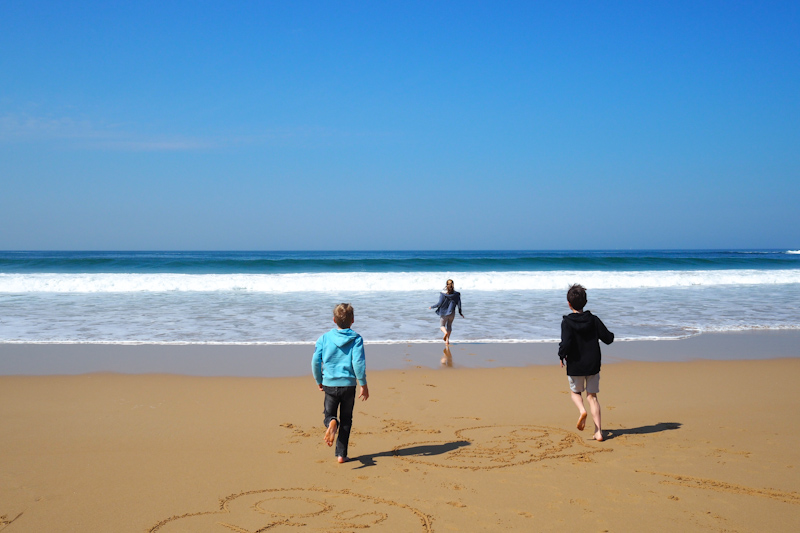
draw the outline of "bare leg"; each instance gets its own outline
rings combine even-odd
[[[449,336],[449,335],[445,327],[443,326],[439,328],[443,333],[444,334],[443,339],[447,344]]]
[[[595,427],[594,439],[598,441],[603,441],[604,439],[602,432],[601,421],[601,408],[596,394],[587,394],[587,399],[594,423]]]
[[[337,421],[334,419],[330,421],[328,428],[325,433],[324,439],[326,443],[329,447],[334,443],[336,435],[337,429]]]
[[[585,427],[585,422],[587,417],[587,413],[584,406],[582,397],[581,393],[577,393],[571,392],[571,397],[573,401],[578,409],[580,414],[577,424],[576,428],[582,431]]]

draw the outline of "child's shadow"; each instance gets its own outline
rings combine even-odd
[[[363,464],[356,469],[377,465],[374,460],[379,457],[386,457],[397,456],[401,457],[418,456],[432,456],[444,454],[465,446],[469,446],[471,442],[465,441],[456,441],[440,444],[430,444],[413,446],[405,448],[368,455],[357,456],[351,460],[358,461]]]
[[[625,435],[639,435],[648,434],[672,430],[678,430],[683,424],[674,422],[668,423],[662,423],[646,426],[641,426],[636,428],[618,429],[613,429],[605,430],[605,440],[610,440],[617,437]]]

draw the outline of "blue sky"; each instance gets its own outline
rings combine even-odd
[[[0,249],[261,249],[614,249],[637,248],[799,248],[800,237],[800,2],[55,2],[0,0]]]

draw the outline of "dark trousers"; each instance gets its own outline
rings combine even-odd
[[[352,416],[356,394],[356,386],[340,387],[331,387],[322,385],[325,393],[324,406],[324,422],[326,429],[332,420],[336,419],[338,423],[338,435],[334,454],[338,457],[347,457],[348,446],[352,423]],[[340,414],[337,418],[337,410]]]

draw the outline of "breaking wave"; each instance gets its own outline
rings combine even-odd
[[[478,291],[561,290],[574,283],[580,283],[589,289],[624,289],[711,286],[733,286],[795,284],[800,283],[800,269],[786,270],[726,270],[618,271],[462,272],[354,272],[275,274],[186,274],[164,273],[151,274],[129,273],[12,273],[0,274],[0,293],[133,293],[246,291],[259,293],[348,292],[379,292],[434,291],[441,289],[446,278],[454,278],[457,290]]]

